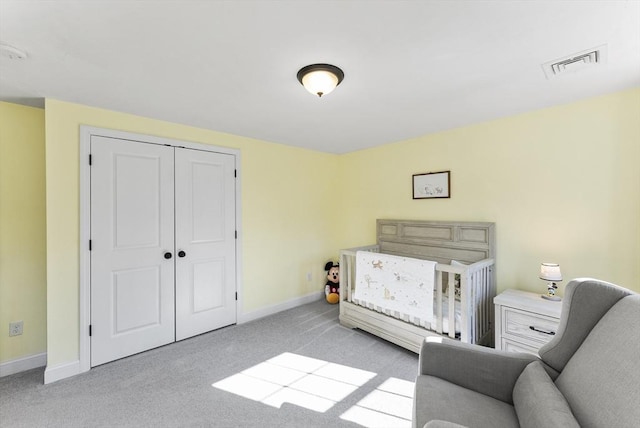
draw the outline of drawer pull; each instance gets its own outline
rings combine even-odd
[[[549,335],[554,335],[557,334],[553,331],[548,331],[539,329],[533,326],[529,326],[530,330],[532,330],[541,333]]]

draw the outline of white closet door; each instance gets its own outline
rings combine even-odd
[[[91,139],[92,166],[91,171],[91,236],[92,240],[91,261],[91,366],[97,365],[175,341],[174,282],[174,148],[94,136]]]
[[[235,216],[235,157],[232,155],[176,148],[175,161],[176,186],[175,190],[176,242],[176,341],[235,323],[236,315]]]

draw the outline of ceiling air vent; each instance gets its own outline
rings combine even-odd
[[[573,73],[589,69],[600,64],[606,63],[607,54],[606,45],[603,45],[598,47],[573,54],[567,57],[551,61],[542,65],[544,72],[548,80],[564,74]]]
[[[22,60],[27,58],[27,54],[24,52],[14,47],[1,42],[0,43],[0,57],[7,58],[11,60]]]

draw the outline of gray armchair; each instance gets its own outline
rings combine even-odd
[[[414,428],[477,427],[637,427],[640,423],[640,295],[615,285],[592,279],[578,279],[570,282],[566,287],[560,324],[556,336],[539,351],[539,358],[531,354],[506,352],[441,338],[425,341],[420,352],[419,371],[415,388],[413,423]]]

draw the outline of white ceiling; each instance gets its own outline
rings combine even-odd
[[[553,0],[545,1],[373,1],[331,0],[317,1],[219,1],[189,0],[139,1],[60,0],[56,1],[0,0],[0,41],[28,53],[24,61],[0,57],[0,100],[42,106],[44,98],[52,98],[290,145],[334,153],[343,153],[634,87],[640,86],[640,1]],[[346,74],[343,83],[332,93],[320,99],[306,92],[295,78],[299,68],[319,61],[340,66]],[[606,44],[607,63],[547,80],[541,65],[546,62]]]

